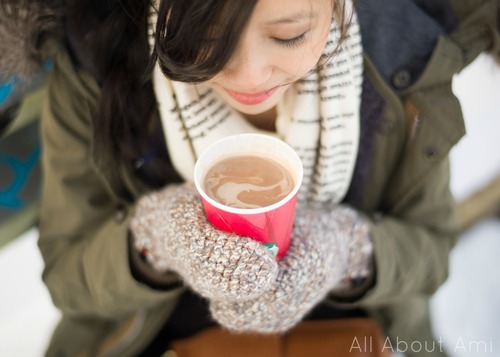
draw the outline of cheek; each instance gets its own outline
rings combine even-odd
[[[225,78],[224,71],[222,71],[217,74],[208,81],[204,82],[204,85],[206,85],[211,88],[215,90],[219,90],[221,86],[222,87],[226,87],[228,82]]]
[[[308,72],[316,66],[317,61],[315,56],[308,50],[304,55],[294,62],[295,61],[288,61],[289,73],[294,75],[300,78],[307,74]]]
[[[323,52],[327,42],[330,31],[330,27],[328,22],[328,26],[324,29],[317,33],[315,35],[307,49],[303,50],[295,56],[281,57],[288,59],[284,63],[291,71],[293,67],[296,73],[299,72],[302,74],[306,74],[307,73],[316,66]]]
[[[314,47],[310,47],[293,57],[288,55],[286,62],[283,62],[287,68],[289,73],[295,73],[301,76],[306,74],[316,66],[320,58],[324,48],[326,41],[321,41],[324,43],[316,43]]]
[[[315,56],[319,59],[319,58],[323,52],[329,37],[330,31],[330,21],[325,20],[321,29],[318,33],[313,42],[312,47],[312,51]]]

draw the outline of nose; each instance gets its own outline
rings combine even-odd
[[[237,50],[224,70],[224,74],[227,80],[234,84],[236,88],[247,92],[264,90],[268,89],[265,84],[268,84],[272,74],[273,68],[272,64],[266,53],[258,50],[258,48],[252,51],[248,48],[242,47]]]

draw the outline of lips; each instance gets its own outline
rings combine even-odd
[[[271,90],[262,92],[254,93],[246,93],[234,91],[226,89],[225,90],[232,98],[241,103],[245,105],[255,105],[263,102],[274,94],[278,87],[276,87]]]

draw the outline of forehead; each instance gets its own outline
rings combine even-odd
[[[331,8],[331,0],[259,0],[257,3],[252,16],[252,22],[261,25],[270,26],[291,23],[295,23],[307,21],[314,17],[316,17],[323,12],[327,14],[326,8]]]

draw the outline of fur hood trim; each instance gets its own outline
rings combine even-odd
[[[15,75],[26,76],[41,69],[44,60],[43,45],[48,38],[59,33],[62,27],[62,12],[63,6],[61,0],[0,0],[0,75]]]

